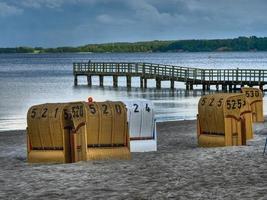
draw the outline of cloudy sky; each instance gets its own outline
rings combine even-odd
[[[83,44],[125,41],[166,40],[189,39],[230,38],[241,36],[267,36],[267,0],[0,0],[0,47],[29,46],[39,46],[48,47],[85,45]]]

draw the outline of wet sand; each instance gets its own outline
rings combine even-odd
[[[92,161],[69,164],[31,165],[26,162],[26,139],[25,131],[0,132],[0,199],[108,199],[165,199],[169,198],[182,199],[267,199],[267,155],[262,155],[264,145],[267,134],[267,129],[261,124],[257,124],[254,139],[248,142],[247,146],[214,148],[197,148],[196,129],[196,121],[183,121],[179,122],[166,122],[158,124],[158,151],[149,153],[132,153],[132,161]]]

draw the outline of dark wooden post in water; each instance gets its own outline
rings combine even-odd
[[[118,87],[118,76],[114,75],[113,78],[113,87]]]
[[[88,86],[92,86],[92,79],[91,75],[87,75],[87,84]]]
[[[216,84],[216,91],[219,91],[219,86],[220,85]]]
[[[171,89],[174,90],[175,81],[172,79],[171,78],[170,85]]]
[[[156,88],[159,89],[161,88],[161,79],[160,78],[156,78]]]
[[[227,90],[227,85],[226,84],[222,84],[222,91],[226,92]]]
[[[78,84],[78,80],[77,75],[74,75],[74,85],[77,86]]]
[[[190,83],[190,88],[188,89],[193,90],[193,83]]]
[[[232,84],[229,84],[229,91],[232,92]]]
[[[235,83],[234,85],[234,91],[238,90],[237,89],[237,85]]]
[[[205,91],[206,90],[206,86],[204,82],[202,85],[202,91]]]
[[[127,88],[131,88],[131,76],[126,76],[126,80]]]
[[[147,88],[147,80],[148,79],[144,78],[144,88]]]
[[[262,92],[263,90],[263,85],[261,85],[260,84],[259,89],[261,89]]]
[[[143,88],[144,86],[144,81],[142,75],[140,78],[140,88]]]
[[[99,76],[99,81],[100,87],[103,87],[104,85],[104,76],[102,75]]]

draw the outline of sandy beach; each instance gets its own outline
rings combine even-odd
[[[218,199],[267,199],[267,155],[262,155],[264,145],[267,134],[267,130],[262,123],[254,126],[255,132],[254,139],[248,142],[247,146],[214,148],[201,148],[197,147],[196,128],[196,121],[181,121],[179,122],[166,122],[158,123],[158,151],[147,153],[132,153],[131,161],[92,161],[69,164],[32,165],[27,163],[26,156],[26,131],[18,131],[0,132],[0,199],[116,199]]]

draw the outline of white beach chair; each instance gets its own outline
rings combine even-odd
[[[154,106],[152,102],[147,100],[133,100],[131,101],[123,101],[127,108],[128,124],[129,128],[130,142],[130,148],[131,152],[142,152],[157,151],[157,140],[156,125],[156,121],[154,115]]]

